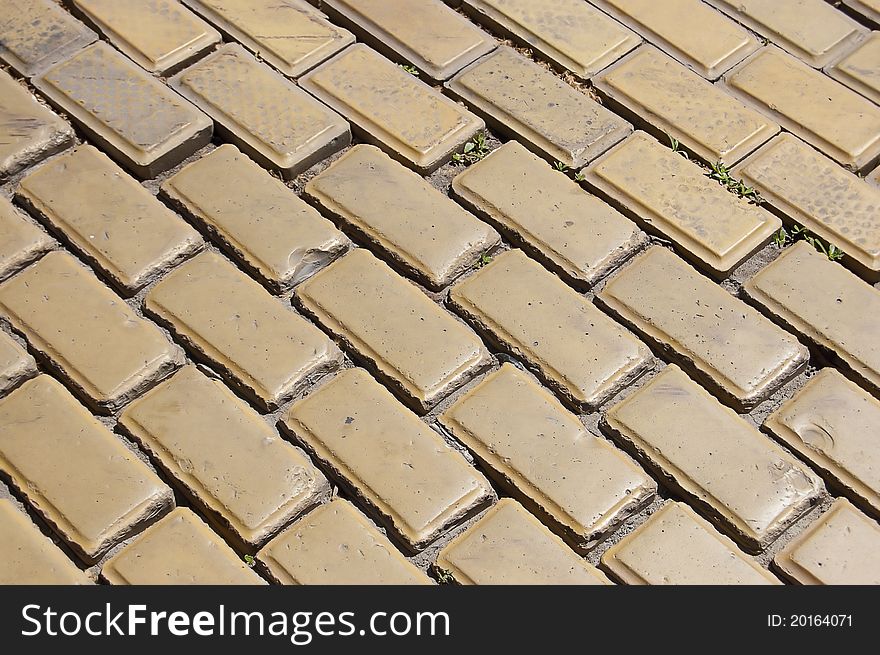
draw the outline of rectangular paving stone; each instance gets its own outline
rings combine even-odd
[[[268,173],[232,145],[224,144],[199,160],[188,165],[163,183],[160,192],[168,202],[216,240],[235,261],[275,293],[279,293],[298,284],[345,252],[350,244],[349,240],[316,210],[299,198],[279,180]]]
[[[577,417],[566,410],[554,396],[512,365],[505,363],[444,412],[438,420],[460,442],[469,448],[492,477],[512,493],[579,552],[586,552],[618,527],[626,518],[651,501],[657,489],[656,483],[626,456],[607,442],[589,433]]]
[[[597,296],[597,303],[656,347],[664,357],[678,362],[724,401],[738,409],[750,408],[760,402],[805,367],[809,358],[808,350],[792,335],[778,327],[754,309],[689,266],[666,248],[655,246],[643,254],[610,281]]]
[[[348,369],[310,395],[294,404],[282,420],[288,431],[362,502],[369,506],[408,549],[417,553],[449,528],[493,501],[494,495],[488,482],[436,433],[396,400],[389,392],[362,369]]]
[[[294,298],[304,311],[315,318],[411,407],[424,414],[443,397],[462,385],[490,363],[489,353],[476,334],[438,306],[422,292],[364,249],[356,249],[297,287]]]
[[[52,247],[53,241],[46,233],[28,220],[4,197],[0,197],[0,281],[33,261]]]
[[[117,543],[140,530],[174,506],[172,490],[112,433],[75,400],[61,384],[48,376],[43,375],[27,382],[0,402],[0,470],[46,521],[88,563],[93,563]]]
[[[714,180],[707,177],[704,169],[642,132],[637,132],[584,170],[587,184],[637,222],[646,230],[672,240],[678,252],[716,279],[723,279],[733,269],[768,242],[781,226],[780,220],[765,210],[735,196]]]
[[[635,225],[610,206],[583,190],[580,186],[549,166],[546,162],[515,141],[509,141],[476,164],[469,167],[452,180],[452,192],[455,198],[468,209],[503,232],[507,238],[580,291],[589,288],[616,266],[643,246],[647,239]]]
[[[329,490],[326,480],[302,453],[285,441],[260,416],[219,381],[207,377],[193,366],[187,366],[171,378],[128,406],[119,417],[120,425],[150,453],[174,481],[205,510],[211,521],[246,550],[259,547],[297,516],[319,503]]]
[[[803,336],[876,393],[880,392],[880,342],[877,338],[876,318],[880,313],[880,290],[872,287],[820,253],[805,242],[798,242],[783,251],[779,258],[763,269],[744,285],[744,294],[773,317]]]
[[[275,581],[286,585],[428,585],[432,583],[425,574],[404,558],[388,539],[350,503],[341,499],[336,499],[310,512],[269,542],[257,555],[257,559],[264,564]]]
[[[567,545],[512,499],[505,498],[501,500],[478,521],[454,539],[440,552],[435,565],[436,569],[451,574],[458,583],[464,585],[548,585],[607,585],[611,583],[601,572],[569,549]]]
[[[147,529],[104,563],[101,573],[103,578],[113,585],[266,585],[264,581],[246,565],[244,561],[195,514],[187,508],[178,508]]]
[[[0,395],[10,390],[22,381],[35,375],[37,370],[35,361],[21,346],[5,333],[0,330]]]
[[[644,127],[666,145],[673,136],[685,148],[706,163],[722,162],[727,165],[733,164],[779,132],[779,125],[682,65],[652,46],[644,45],[603,72],[593,80],[594,86],[610,106],[636,124]]]
[[[586,299],[517,249],[502,254],[476,274],[453,287],[449,297],[450,304],[493,343],[526,362],[537,371],[539,377],[575,409],[591,411],[645,371],[650,358],[650,351],[628,331],[609,319]]]
[[[632,131],[631,125],[549,71],[506,46],[502,47],[464,69],[445,85],[446,89],[481,115],[500,133],[519,140],[530,149],[551,161],[559,161],[572,168],[581,167],[624,138]]]
[[[122,170],[105,155],[91,145],[83,145],[59,156],[23,178],[17,190],[17,199],[70,244],[74,250],[103,273],[110,283],[125,295],[131,295],[144,286],[158,273],[174,265],[203,246],[203,241],[197,232],[160,202],[147,190]]]
[[[877,64],[880,59],[880,33],[872,32],[862,44],[832,65],[825,68],[825,72],[835,79],[869,99],[876,104],[880,104],[880,68]]]
[[[880,26],[880,0],[843,0],[842,4],[853,11],[865,18],[876,26]]]
[[[874,171],[868,174],[865,178],[866,181],[876,186],[880,186],[880,165]]]
[[[355,37],[350,32],[329,22],[323,14],[301,0],[181,0],[184,4],[196,11],[230,37],[289,77],[298,77],[355,41]]]
[[[214,365],[230,384],[263,409],[270,411],[299,391],[313,379],[336,368],[341,363],[342,353],[320,330],[282,304],[258,284],[216,253],[205,252],[174,270],[151,289],[145,297],[144,306],[147,312],[169,328],[194,354]]]
[[[857,171],[868,168],[880,158],[880,108],[867,99],[797,59],[774,47],[766,47],[755,53],[724,76],[724,84],[730,92],[750,103],[784,127],[851,170]],[[816,98],[828,99],[817,103]]]
[[[369,145],[356,145],[306,185],[303,196],[363,241],[383,252],[393,264],[431,289],[439,290],[465,271],[470,270],[482,254],[500,244],[500,237],[496,231],[470,214],[418,175],[384,154],[380,149]]]
[[[0,285],[0,311],[18,332],[23,333],[31,348],[47,360],[83,398],[99,412],[112,412],[155,381],[164,377],[181,363],[182,354],[155,325],[143,319],[71,256],[60,251],[47,254],[37,263]]]
[[[482,120],[389,60],[362,44],[355,44],[300,79],[301,86],[350,121],[359,139],[382,148],[386,153],[422,174],[430,173],[451,159],[453,152],[460,150],[468,140],[486,127]]]
[[[674,365],[669,365],[646,385],[610,409],[602,418],[600,427],[635,454],[640,461],[661,476],[664,483],[687,499],[696,508],[749,552],[760,552],[813,505],[822,491],[821,479],[729,408],[722,405]]]

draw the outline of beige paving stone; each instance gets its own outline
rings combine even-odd
[[[19,269],[30,263],[51,248],[53,241],[46,233],[21,215],[11,203],[4,197],[0,197],[0,280],[15,272]]]
[[[586,552],[619,526],[627,517],[651,501],[657,489],[656,483],[619,450],[587,431],[577,417],[566,410],[554,396],[512,365],[506,363],[461,398],[440,416],[440,423],[473,452],[491,476],[513,493],[579,552]]]
[[[296,585],[427,585],[432,583],[426,575],[403,557],[386,537],[350,503],[341,499],[337,499],[310,512],[268,543],[257,555],[257,559],[265,565],[273,579],[281,584]]]
[[[182,0],[183,3],[199,13],[229,36],[289,77],[299,76],[354,42],[356,38],[350,32],[329,22],[324,15],[302,0]]]
[[[577,184],[553,169],[543,160],[515,141],[510,141],[458,175],[452,182],[452,192],[456,199],[471,211],[503,232],[505,236],[573,286],[581,290],[588,288],[645,244],[647,238],[635,225],[610,206],[585,191]]]
[[[880,158],[880,107],[834,80],[775,47],[766,47],[755,53],[724,76],[724,83],[730,92],[753,105],[788,130],[848,168],[856,171],[868,168]],[[827,102],[816,102],[815,98],[826,98]]]
[[[597,297],[599,304],[661,351],[664,357],[675,360],[726,402],[740,409],[749,408],[761,401],[807,365],[809,351],[792,335],[775,325],[756,310],[697,272],[667,249],[655,245],[609,282]]]
[[[636,220],[644,229],[672,240],[680,254],[717,279],[724,278],[734,268],[768,242],[781,225],[780,220],[768,212],[729,192],[717,182],[707,177],[704,169],[642,132],[636,132],[631,137],[599,159],[584,171],[588,185]]]
[[[295,298],[299,305],[342,342],[406,403],[420,413],[426,412],[441,399],[487,366],[490,360],[488,352],[476,334],[438,306],[423,293],[364,249],[356,249],[297,287]]]
[[[451,527],[493,501],[494,495],[488,482],[436,433],[396,400],[391,394],[362,369],[348,369],[310,395],[294,404],[282,420],[288,431],[300,442],[363,502],[367,504],[408,549],[418,552]]]
[[[722,405],[674,365],[670,365],[638,391],[610,409],[602,419],[602,428],[637,454],[638,458],[662,477],[665,483],[687,499],[698,510],[750,552],[760,552],[813,505],[822,491],[822,484],[818,477],[732,410]]]
[[[269,174],[232,145],[224,144],[201,159],[188,165],[162,184],[161,193],[166,200],[217,240],[235,260],[274,292],[279,293],[296,285],[344,253],[350,245],[349,240],[316,210],[299,198],[279,180]]]
[[[758,111],[709,82],[652,46],[644,45],[594,78],[595,87],[610,106],[649,131],[667,145],[671,136],[700,159],[708,163],[721,162],[730,166],[779,132],[779,126]]]
[[[148,292],[144,304],[146,311],[166,325],[198,356],[212,363],[230,384],[263,409],[271,410],[303,388],[311,380],[336,368],[342,359],[341,351],[320,330],[290,310],[258,284],[216,253],[205,252],[174,270]]]
[[[146,387],[165,376],[182,362],[182,354],[156,326],[140,317],[69,254],[57,251],[48,254],[35,264],[0,285],[0,310],[16,330],[24,335],[32,348],[44,358],[99,412],[112,412]]]
[[[501,500],[478,521],[448,544],[439,554],[435,566],[439,570],[450,573],[458,583],[465,585],[533,585],[542,584],[565,585],[607,585],[611,583],[601,572],[569,549],[563,541],[553,534],[515,501],[506,498]]]
[[[64,237],[74,250],[99,269],[115,287],[129,296],[144,286],[158,273],[177,263],[202,247],[203,241],[197,232],[176,215],[96,148],[83,145],[59,156],[22,179],[17,191],[18,200]]]
[[[783,576],[792,582],[808,585],[880,585],[880,525],[863,515],[844,499],[838,499],[823,516],[792,541],[774,557],[773,563]]]
[[[870,21],[876,26],[880,26],[880,0],[843,0],[842,4]]]
[[[502,47],[464,69],[445,85],[448,91],[462,100],[488,121],[493,129],[518,140],[535,152],[552,161],[559,161],[572,168],[581,167],[624,138],[633,130],[630,124],[565,82],[561,78],[506,46]]]
[[[32,357],[8,335],[0,330],[0,394],[7,392],[25,379],[32,377],[37,373],[36,363]]]
[[[345,226],[362,240],[384,252],[394,265],[432,289],[441,289],[462,273],[470,269],[483,253],[500,244],[500,237],[497,232],[452,201],[417,174],[398,163],[373,146],[358,144],[305,186],[304,196],[340,224]]]
[[[27,382],[0,402],[0,470],[37,511],[86,562],[92,563],[118,542],[135,533],[174,506],[172,491],[112,433],[80,405],[61,384],[48,376],[43,375]]]
[[[192,511],[185,508],[178,508],[147,529],[104,563],[101,574],[112,585],[266,585],[264,581]]]
[[[543,381],[575,408],[592,410],[645,371],[650,358],[650,351],[628,331],[612,321],[584,298],[520,251],[514,249],[498,257],[478,273],[452,288],[449,299],[453,308],[486,335],[489,340],[535,368]]]
[[[746,295],[780,321],[802,335],[865,384],[876,393],[880,392],[880,342],[877,338],[876,316],[880,315],[880,290],[873,288],[836,263],[830,261],[805,242],[798,242],[783,251],[782,255],[745,284],[744,291]]]
[[[876,104],[880,104],[880,68],[877,64],[880,59],[880,33],[872,32],[862,44],[832,65],[825,68],[825,72],[839,81],[872,101]]]
[[[865,177],[866,181],[876,186],[880,186],[880,165],[876,169]]]

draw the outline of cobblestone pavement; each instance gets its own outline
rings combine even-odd
[[[878,0],[314,0],[0,0],[0,583],[487,584],[880,583],[880,35]]]

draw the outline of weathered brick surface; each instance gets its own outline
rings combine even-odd
[[[15,272],[41,255],[52,246],[52,239],[43,231],[30,222],[22,215],[14,207],[6,198],[0,196],[0,280]]]
[[[880,26],[880,0],[843,0],[843,4],[865,18],[875,26]]]
[[[0,394],[7,392],[22,381],[35,375],[37,371],[35,360],[23,348],[10,337],[4,333],[0,331]]]
[[[843,57],[825,70],[829,75],[872,101],[876,104],[880,104],[880,67],[875,63],[880,60],[880,33],[873,31],[869,37],[854,50]]]

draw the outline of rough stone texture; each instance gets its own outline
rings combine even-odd
[[[10,390],[24,380],[34,376],[37,372],[36,364],[33,358],[19,345],[11,337],[0,331],[0,395]]]
[[[825,68],[827,74],[871,100],[876,104],[880,104],[880,68],[877,64],[880,59],[880,33],[872,32],[869,37],[853,51],[845,55],[838,61],[832,65]]]
[[[15,208],[6,198],[0,197],[0,281],[31,262],[47,251],[52,245],[52,239],[42,230],[29,221],[21,214]]]

